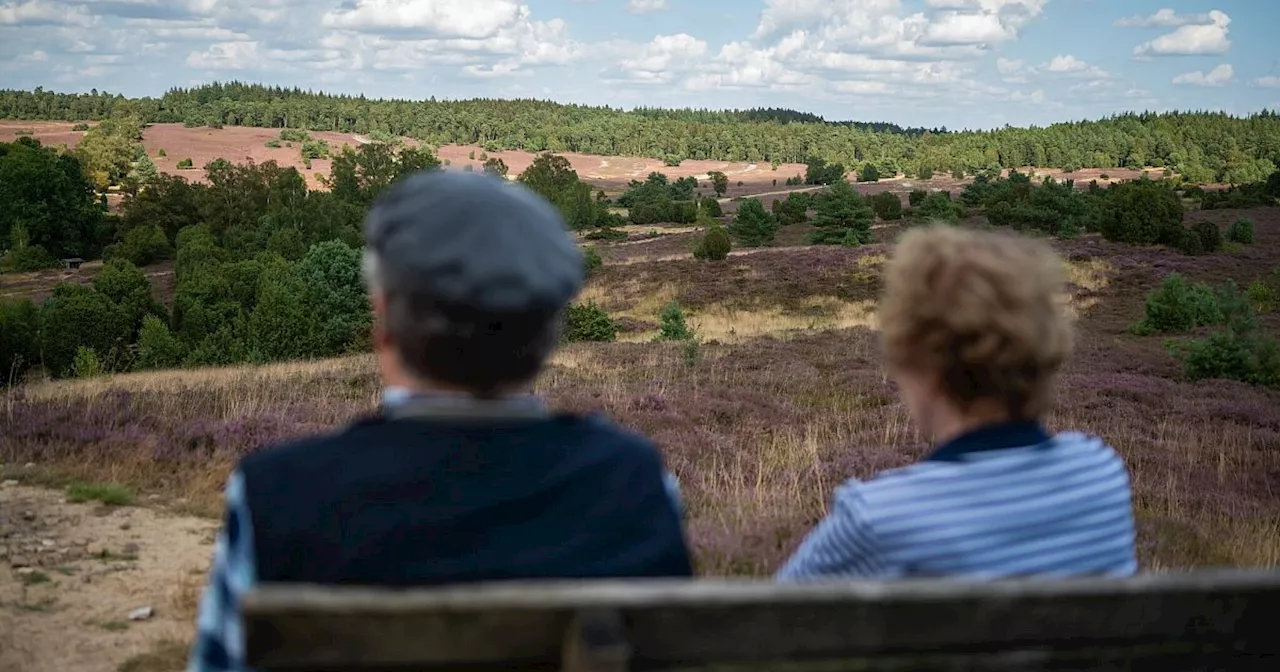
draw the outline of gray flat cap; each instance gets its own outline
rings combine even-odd
[[[487,174],[433,170],[408,177],[379,196],[365,219],[365,240],[377,256],[381,275],[392,288],[420,292],[445,305],[481,312],[509,313],[554,312],[566,306],[584,283],[583,255],[566,230],[564,220],[552,204],[525,187]]]

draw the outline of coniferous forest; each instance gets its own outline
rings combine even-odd
[[[1224,182],[1238,184],[1264,181],[1280,162],[1280,115],[1271,110],[1240,118],[1217,112],[1190,112],[1125,114],[1098,120],[1061,123],[1042,128],[1005,128],[989,131],[905,128],[887,123],[829,122],[817,116],[788,110],[763,109],[734,111],[641,109],[631,111],[530,100],[380,100],[234,82],[172,89],[158,98],[130,98],[96,90],[88,94],[0,90],[0,118],[87,121],[130,115],[146,123],[183,123],[190,126],[232,125],[338,131],[384,136],[407,136],[434,145],[453,143],[482,145],[486,150],[568,151],[592,154],[662,158],[805,163],[815,158],[850,166],[874,165],[880,174],[974,173],[998,167],[1095,168],[1126,167],[1170,168],[1192,183]]]

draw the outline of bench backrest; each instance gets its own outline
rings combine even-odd
[[[242,607],[249,664],[258,670],[568,670],[572,672],[615,672],[645,669],[694,669],[719,663],[756,663],[751,669],[1011,669],[1259,669],[1260,656],[1280,652],[1280,571],[1215,571],[1183,574],[1151,574],[1123,580],[1092,579],[979,582],[924,580],[888,583],[840,582],[800,585],[714,580],[511,583],[405,590],[267,584],[248,596]],[[837,661],[841,667],[779,666],[776,661]]]

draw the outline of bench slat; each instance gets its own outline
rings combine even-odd
[[[243,605],[249,663],[260,670],[421,669],[484,665],[508,669],[557,669],[571,623],[582,613],[618,614],[630,647],[631,669],[665,669],[719,662],[912,657],[927,653],[970,656],[1000,652],[1026,660],[1065,655],[1088,656],[1091,649],[1129,650],[1160,658],[1174,653],[1189,663],[1196,653],[1226,660],[1233,653],[1275,653],[1280,647],[1273,624],[1280,615],[1280,571],[1217,571],[1143,576],[1125,580],[1100,579],[973,582],[927,580],[886,583],[845,582],[799,585],[709,580],[506,583],[409,590],[267,585],[248,596]]]

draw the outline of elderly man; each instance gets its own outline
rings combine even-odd
[[[477,174],[434,171],[416,175],[392,187],[374,205],[366,220],[365,268],[374,318],[372,339],[385,389],[380,413],[340,431],[255,453],[241,461],[228,482],[226,517],[198,618],[198,636],[188,670],[243,670],[243,639],[237,613],[238,597],[260,582],[417,586],[512,579],[689,576],[691,568],[673,485],[653,445],[597,416],[551,415],[540,399],[525,392],[558,342],[562,312],[583,281],[583,261],[556,210],[524,187]]]

